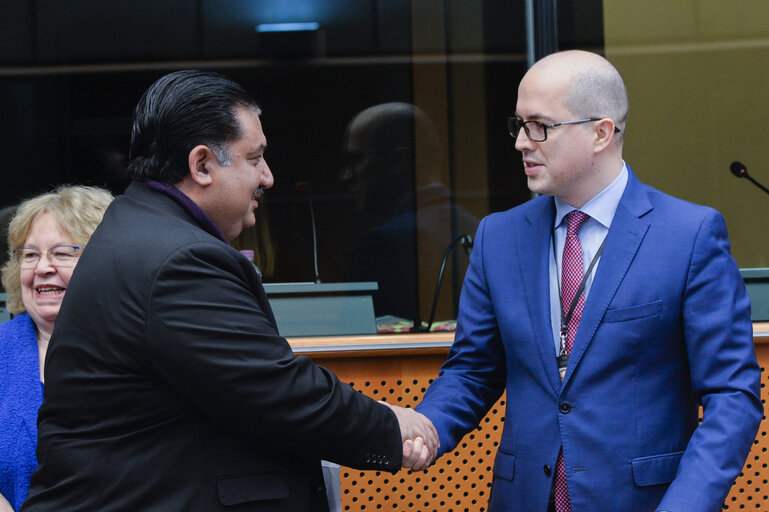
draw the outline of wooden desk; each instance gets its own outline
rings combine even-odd
[[[439,511],[486,511],[492,476],[492,468],[504,423],[504,394],[480,423],[479,428],[467,434],[455,451],[440,458],[437,463],[425,472],[400,471],[396,474],[356,470],[344,467],[341,474],[343,511],[409,510],[418,512]],[[307,355],[371,398],[409,407],[415,406],[421,399],[426,389],[436,376],[453,340],[453,333],[299,338],[289,340],[296,354]],[[764,419],[745,466],[726,501],[726,510],[769,510],[769,423]],[[769,323],[755,323],[754,328],[754,342],[762,374],[762,392],[769,379]]]

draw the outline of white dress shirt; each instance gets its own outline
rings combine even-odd
[[[580,228],[579,237],[583,255],[583,271],[586,271],[599,249],[607,234],[617,208],[628,181],[628,170],[624,161],[621,171],[615,180],[599,193],[578,209],[591,217]],[[560,353],[560,334],[561,312],[560,299],[561,263],[567,230],[567,223],[564,219],[567,214],[576,208],[554,197],[556,212],[553,230],[554,242],[551,246],[549,254],[550,296],[550,310],[554,344],[556,356]],[[584,293],[586,301],[589,294],[594,276],[600,262],[600,257],[586,282]],[[553,255],[553,246],[557,251]]]

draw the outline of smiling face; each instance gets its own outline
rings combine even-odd
[[[627,92],[620,73],[605,58],[589,52],[574,50],[549,55],[533,65],[519,84],[516,115],[525,121],[537,121],[548,124],[563,123],[597,117],[595,121],[548,128],[546,141],[532,142],[521,129],[514,146],[521,152],[529,188],[535,192],[556,197],[575,207],[579,208],[611,183],[622,170],[622,136],[627,116]],[[622,127],[621,133],[614,130],[618,121]]]
[[[229,146],[230,160],[228,165],[223,165],[214,158],[210,163],[211,184],[204,202],[204,209],[227,239],[231,240],[239,235],[242,230],[255,224],[254,210],[258,207],[257,199],[261,196],[256,192],[261,186],[264,190],[272,187],[274,181],[271,171],[264,158],[267,143],[258,113],[251,109],[242,107],[237,110],[237,115],[243,136]]]
[[[593,153],[594,123],[585,124],[555,127],[547,130],[547,139],[542,142],[532,142],[521,129],[514,146],[522,155],[528,186],[534,192],[557,197],[578,208],[592,196]],[[519,87],[516,114],[525,121],[534,120],[544,123],[554,123],[572,121],[578,118],[563,105],[563,99],[567,97],[571,80],[567,73],[553,73],[552,67],[542,69],[533,67],[523,79]]]
[[[26,310],[36,325],[39,334],[45,337],[49,337],[51,333],[65,293],[75,266],[61,268],[53,265],[47,255],[43,254],[35,267],[22,267],[20,271],[21,291],[22,301]],[[77,245],[72,240],[69,235],[62,231],[52,214],[46,212],[39,216],[31,226],[23,247],[36,249],[42,252],[58,245]]]

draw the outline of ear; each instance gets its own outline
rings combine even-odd
[[[607,117],[597,122],[595,128],[595,135],[594,150],[596,153],[604,151],[615,139],[615,126],[613,121]]]
[[[395,174],[401,174],[405,175],[410,179],[413,174],[416,163],[414,160],[414,156],[411,150],[405,146],[402,145],[395,148],[390,151],[391,165],[391,171]]]
[[[215,156],[208,146],[200,144],[194,147],[190,152],[188,156],[188,162],[189,174],[192,180],[197,184],[204,187],[210,185],[212,181],[212,176],[209,168],[217,161]]]

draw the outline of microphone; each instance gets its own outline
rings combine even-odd
[[[469,256],[474,244],[472,237],[466,234],[461,234],[452,241],[447,248],[444,254],[439,272],[430,316],[426,330],[426,332],[430,332],[436,312],[440,290],[448,257],[457,244],[460,242],[466,253]]]
[[[746,178],[750,181],[756,186],[768,194],[769,194],[769,189],[768,189],[759,183],[750,176],[749,175],[745,165],[738,161],[734,161],[730,166],[730,170],[736,177],[741,178]]]
[[[730,165],[730,170],[735,176],[739,178],[743,177],[747,175],[747,171],[744,165],[741,162],[735,161]]]
[[[465,234],[461,236],[461,243],[465,252],[467,256],[470,256],[470,254],[472,250],[474,245],[474,241],[470,235]]]
[[[303,181],[297,183],[295,187],[298,193],[302,193],[307,192],[311,219],[313,243],[314,271],[316,285],[321,283],[319,276],[318,265],[318,251],[317,242],[316,225],[314,213],[314,203],[309,182]]]

